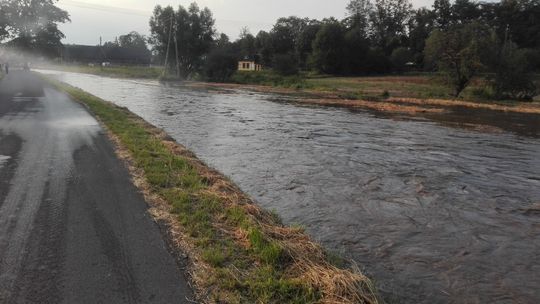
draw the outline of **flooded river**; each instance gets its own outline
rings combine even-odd
[[[540,303],[540,157],[539,118],[526,117],[521,124],[519,116],[495,116],[487,132],[471,128],[448,127],[460,121],[459,115],[476,115],[472,113],[455,114],[444,122],[425,118],[411,118],[334,108],[304,106],[272,101],[282,97],[240,91],[224,92],[192,90],[179,86],[166,86],[154,81],[117,79],[70,73],[59,73],[61,80],[129,109],[164,130],[210,165],[229,176],[263,207],[277,211],[286,223],[303,225],[311,235],[331,249],[353,259],[373,278],[388,302],[405,303]]]

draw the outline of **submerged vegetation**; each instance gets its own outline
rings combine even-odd
[[[142,177],[137,184],[149,198],[152,208],[151,213],[160,221],[165,221],[174,244],[182,244],[182,249],[188,252],[192,265],[190,272],[201,301],[214,303],[378,303],[372,283],[357,270],[341,268],[331,263],[337,259],[309,238],[301,228],[293,228],[282,225],[275,215],[259,208],[231,182],[215,171],[209,168],[188,151],[171,140],[161,131],[151,126],[127,110],[104,101],[83,91],[65,84],[50,80],[56,86],[87,106],[106,126],[123,151],[134,175]]]

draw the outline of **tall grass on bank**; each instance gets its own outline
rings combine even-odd
[[[261,85],[291,88],[299,89],[308,87],[305,77],[301,75],[286,76],[282,76],[273,72],[269,71],[250,72],[246,71],[238,71],[231,76],[230,82],[240,84],[248,84]]]
[[[113,105],[83,91],[65,84],[49,80],[54,85],[88,107],[120,142],[121,148],[127,150],[132,166],[143,172],[148,191],[168,203],[169,210],[174,216],[172,225],[179,225],[183,239],[193,265],[190,270],[200,301],[213,303],[378,303],[371,281],[356,270],[340,268],[329,262],[332,258],[322,247],[314,242],[299,228],[292,228],[282,225],[272,213],[263,210],[254,204],[252,200],[222,175],[206,166],[187,150],[167,138],[164,134],[127,110]]]

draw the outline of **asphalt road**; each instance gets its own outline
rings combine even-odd
[[[188,303],[192,296],[183,273],[175,259],[168,251],[159,228],[152,220],[143,197],[131,183],[127,169],[116,157],[112,145],[97,122],[84,108],[61,93],[43,84],[39,77],[27,72],[13,71],[0,84],[0,303]]]

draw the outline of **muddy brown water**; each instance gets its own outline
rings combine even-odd
[[[353,259],[376,283],[386,301],[393,303],[540,303],[540,120],[537,116],[456,109],[453,113],[429,117],[407,117],[346,109],[303,106],[275,101],[287,97],[238,91],[226,93],[213,91],[193,90],[180,86],[163,85],[155,81],[118,79],[71,73],[55,73],[61,80],[129,109],[164,130],[210,165],[229,176],[263,207],[277,211],[286,223],[303,225],[311,235],[330,249]]]

